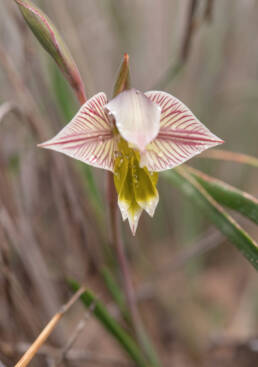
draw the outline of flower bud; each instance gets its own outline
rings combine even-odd
[[[74,90],[81,104],[85,102],[86,98],[83,83],[78,69],[72,57],[70,52],[56,28],[46,14],[37,7],[34,3],[29,0],[15,0],[26,22],[38,40],[47,52],[51,55]]]
[[[130,88],[130,83],[129,64],[129,55],[126,53],[125,53],[119,70],[116,82],[114,88],[113,93],[113,97],[117,96],[120,93]]]

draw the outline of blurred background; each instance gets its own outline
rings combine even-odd
[[[7,366],[12,365],[32,342],[49,319],[71,295],[66,282],[69,277],[85,283],[119,317],[102,274],[103,264],[113,269],[109,230],[108,206],[106,199],[106,176],[104,171],[93,169],[54,152],[38,149],[35,145],[53,136],[73,115],[79,107],[71,91],[51,59],[43,50],[26,25],[14,1],[1,0],[0,25],[0,297],[0,360]],[[141,90],[162,89],[180,98],[211,131],[225,140],[223,149],[258,156],[258,2],[254,0],[161,0],[66,0],[52,1],[35,1],[53,20],[66,41],[82,74],[88,97],[102,90],[110,97],[118,68],[124,51],[130,54],[132,86]],[[187,367],[201,366],[250,367],[258,366],[258,292],[256,271],[215,228],[199,210],[187,200],[170,184],[161,178],[159,184],[160,202],[153,220],[144,214],[141,219],[136,237],[132,237],[127,222],[122,224],[122,234],[125,241],[140,310],[149,334],[164,366]],[[66,359],[59,361],[59,365],[77,366],[132,366],[115,341],[94,318],[90,316]],[[257,170],[236,163],[194,158],[191,165],[225,181],[254,195],[258,195]],[[31,364],[35,366],[57,366],[60,352],[85,314],[79,302],[69,312]],[[258,231],[252,223],[231,213],[254,238],[258,239]]]

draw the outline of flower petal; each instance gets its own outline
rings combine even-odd
[[[101,92],[93,97],[84,104],[69,124],[68,124],[53,138],[46,142],[39,145],[41,147],[61,152],[71,157],[79,160],[90,165],[112,171],[114,166],[114,152],[116,147],[116,143],[112,131],[112,126],[107,118],[103,107],[108,102],[105,94]]]
[[[155,103],[154,103],[142,93],[139,91],[134,89],[130,89],[119,94],[104,107],[114,116],[117,128],[123,138],[141,151],[143,151],[150,142],[155,139],[158,134],[160,125],[160,116],[161,108]]]
[[[135,198],[138,205],[143,209],[152,217],[153,217],[156,208],[159,201],[159,195],[156,187],[158,175],[157,173],[151,173],[146,169],[140,168],[137,160],[132,168],[132,175]]]
[[[144,209],[150,216],[153,216],[159,200],[159,196],[156,187],[158,177],[158,173],[150,172],[145,168],[140,168],[139,163],[139,153],[135,152],[133,149],[129,148],[127,142],[121,138],[117,143],[118,150],[116,156],[114,167],[114,181],[118,196],[118,203],[122,216],[123,220],[128,219],[133,234],[135,234],[138,225],[138,221]]]
[[[128,210],[128,219],[129,225],[133,235],[135,235],[138,225],[139,220],[143,210],[134,200],[132,203],[132,204]]]
[[[129,206],[128,207],[127,202],[124,202],[120,197],[118,200],[118,204],[121,212],[122,214],[123,221],[127,220],[128,218],[129,225],[133,235],[135,235],[138,225],[140,217],[143,211],[143,209],[139,206],[135,200],[131,201]]]
[[[179,165],[205,150],[216,145],[223,143],[223,141],[215,135],[210,132],[193,114],[182,102],[168,93],[156,91],[150,91],[145,93],[150,100],[160,105],[162,109],[161,113],[160,128],[159,134],[155,140],[147,146],[145,151],[141,155],[141,159],[140,163],[141,167],[146,167],[151,171],[161,171],[175,167]]]
[[[122,154],[116,157],[114,169],[114,181],[115,185],[118,195],[118,204],[124,221],[128,219],[131,230],[134,236],[135,235],[139,220],[140,217],[143,210],[138,204],[135,199],[134,189],[133,186],[132,167],[129,159],[125,158]]]

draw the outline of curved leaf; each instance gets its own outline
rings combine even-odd
[[[199,206],[206,213],[209,218],[216,226],[242,253],[251,264],[258,270],[258,245],[241,227],[232,217],[225,212],[225,211],[196,180],[187,170],[181,167],[175,169],[162,174],[166,177],[182,191],[187,196]]]
[[[258,225],[258,201],[255,197],[228,184],[222,181],[215,178],[209,176],[197,170],[187,166],[187,169],[190,173],[207,191],[217,202],[239,212],[253,221]]]

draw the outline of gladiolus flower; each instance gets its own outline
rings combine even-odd
[[[140,216],[143,210],[153,217],[159,198],[157,187],[158,172],[173,168],[181,164],[210,147],[223,143],[223,141],[209,131],[193,114],[183,103],[173,96],[167,93],[159,91],[150,91],[143,93],[134,89],[124,90],[108,103],[106,95],[102,92],[94,96],[83,105],[73,119],[53,138],[38,146],[57,151],[96,167],[102,168],[113,172],[115,185],[118,195],[118,204],[124,221],[128,218],[131,230],[135,234]]]

